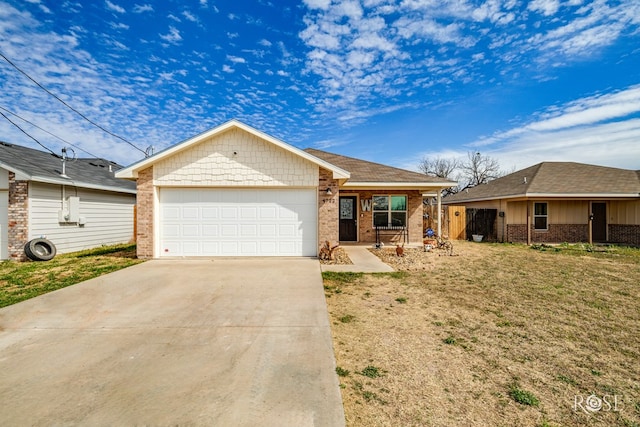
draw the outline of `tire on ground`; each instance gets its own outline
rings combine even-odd
[[[55,245],[50,241],[46,239],[42,238],[38,238],[30,241],[26,244],[24,249],[25,253],[29,259],[36,261],[47,261],[53,259],[55,256],[57,251]]]

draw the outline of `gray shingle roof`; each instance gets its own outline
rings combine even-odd
[[[447,197],[442,201],[446,203],[514,197],[523,197],[542,194],[556,196],[573,196],[601,194],[613,196],[617,195],[624,196],[635,195],[640,197],[640,171],[622,169],[571,162],[543,162],[524,169],[456,194]]]
[[[46,152],[0,141],[0,166],[13,172],[27,176],[30,180],[47,182],[66,183],[80,187],[99,188],[109,189],[113,191],[121,191],[130,193],[135,192],[136,186],[135,182],[114,178],[114,172],[122,168],[122,166],[104,159],[86,158],[79,158],[74,161],[67,162],[65,167],[68,178],[61,177],[62,167],[62,162],[60,158]]]
[[[366,183],[367,182],[378,183],[382,182],[393,183],[441,183],[446,184],[450,182],[449,180],[420,173],[392,167],[380,164],[310,148],[303,150],[327,162],[339,167],[351,173],[349,181]]]

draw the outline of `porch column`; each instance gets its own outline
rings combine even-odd
[[[442,212],[441,197],[441,190],[438,190],[436,195],[437,199],[437,207],[438,211],[437,220],[437,235],[441,237],[442,237],[441,232],[442,232],[441,227],[441,216]]]

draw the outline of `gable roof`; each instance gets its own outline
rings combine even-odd
[[[4,142],[0,142],[0,167],[16,174],[17,179],[27,180],[53,184],[68,185],[107,191],[114,191],[135,194],[136,190],[135,183],[125,181],[115,178],[114,172],[123,167],[115,163],[104,159],[88,158],[79,158],[75,160],[66,162],[65,169],[67,178],[61,176],[62,170],[62,162],[60,157],[43,151]]]
[[[232,129],[240,129],[261,139],[333,172],[334,179],[348,179],[350,175],[347,171],[327,162],[308,153],[234,119],[200,134],[176,144],[162,151],[120,170],[116,175],[119,178],[133,179],[137,178],[138,172],[145,169],[166,158],[176,154],[202,142]]]
[[[428,189],[446,188],[457,185],[457,182],[451,181],[443,178],[435,177],[416,172],[388,166],[381,164],[358,159],[310,148],[306,148],[305,151],[330,163],[349,171],[352,177],[342,186],[345,188],[353,188],[374,187],[378,188],[389,187],[400,187],[405,188],[412,187]]]
[[[450,196],[443,199],[443,203],[462,202],[521,197],[620,197],[624,198],[633,197],[640,197],[640,171],[622,169],[571,162],[543,162],[521,170]]]

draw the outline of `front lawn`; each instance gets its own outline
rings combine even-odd
[[[133,265],[144,261],[136,258],[136,252],[135,245],[128,244],[124,245],[106,246],[89,250],[56,256],[53,260],[44,262],[16,262],[10,261],[0,262],[0,308],[9,305],[58,289]]]
[[[640,250],[568,247],[555,248],[455,242],[455,257],[439,256],[438,252],[409,253],[397,266],[405,270],[388,274],[325,273],[325,287],[347,424],[353,426],[640,426]]]

